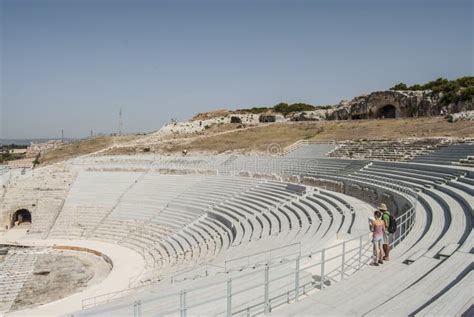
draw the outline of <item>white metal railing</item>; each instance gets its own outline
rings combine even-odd
[[[251,254],[226,260],[224,263],[224,271],[228,273],[235,270],[238,270],[252,266],[256,266],[270,263],[276,259],[281,260],[279,259],[286,258],[297,257],[301,256],[301,242],[291,244],[275,248],[270,249],[266,251]]]

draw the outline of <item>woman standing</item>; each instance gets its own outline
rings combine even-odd
[[[379,264],[383,264],[383,251],[382,246],[384,241],[385,223],[381,218],[382,215],[380,211],[376,210],[374,213],[375,220],[371,224],[371,230],[373,233],[373,240],[372,238],[374,253],[374,261],[370,265],[378,266]]]

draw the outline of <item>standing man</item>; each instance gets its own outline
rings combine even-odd
[[[382,214],[382,220],[384,221],[385,225],[384,235],[383,244],[383,249],[384,255],[383,260],[387,261],[389,260],[390,244],[390,238],[388,230],[390,223],[390,217],[391,219],[390,213],[387,209],[387,208],[386,204],[382,203],[381,202],[379,209]]]

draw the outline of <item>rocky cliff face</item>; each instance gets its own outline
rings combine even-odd
[[[195,133],[203,130],[210,125],[222,123],[235,123],[249,125],[256,125],[267,122],[304,121],[344,120],[398,118],[436,116],[445,115],[474,110],[474,99],[448,104],[442,103],[443,93],[436,93],[430,90],[417,91],[405,90],[391,91],[393,90],[375,92],[357,97],[349,101],[342,101],[337,105],[321,108],[311,111],[294,112],[285,117],[278,113],[270,112],[256,114],[223,110],[198,115],[188,122],[176,122],[165,126],[158,132],[168,134]]]
[[[435,93],[429,90],[423,91],[388,91],[374,92],[370,94],[357,97],[350,101],[343,101],[328,111],[327,119],[332,120],[363,119],[391,118],[410,117],[434,116],[464,111],[473,110],[474,106],[473,100],[463,101],[446,105],[441,102],[443,95],[442,93]]]
[[[345,120],[393,118],[419,117],[444,115],[456,113],[464,111],[474,110],[474,104],[473,100],[461,101],[456,103],[452,103],[447,105],[441,102],[443,95],[442,93],[435,93],[429,90],[423,91],[381,91],[356,97],[350,101],[342,101],[338,104],[326,109],[293,113],[288,117],[291,121]]]

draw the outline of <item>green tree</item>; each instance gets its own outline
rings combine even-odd
[[[420,84],[416,84],[414,85],[410,87],[409,86],[409,90],[417,91],[419,90],[423,90],[423,86],[419,85]]]
[[[273,107],[273,109],[274,111],[284,114],[288,111],[289,105],[286,103],[280,103]]]
[[[466,76],[464,77],[459,78],[455,81],[462,87],[469,87],[474,86],[474,76]]]
[[[461,90],[459,98],[460,100],[465,101],[470,100],[474,98],[474,85],[472,86]]]
[[[408,88],[406,84],[402,82],[399,83],[394,86],[389,89],[391,90],[407,90]]]

